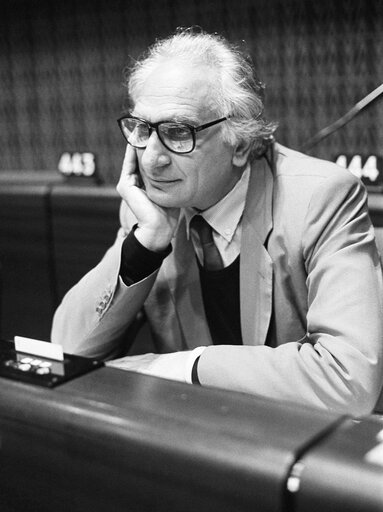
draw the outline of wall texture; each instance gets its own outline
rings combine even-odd
[[[381,83],[383,74],[383,2],[378,0],[92,0],[59,2],[47,0],[3,0],[0,4],[0,171],[42,170],[53,174],[63,151],[90,151],[96,154],[100,172],[107,183],[115,183],[122,162],[124,143],[116,122],[124,106],[123,69],[157,37],[169,34],[179,26],[201,25],[206,31],[218,31],[234,41],[245,40],[255,61],[261,78],[267,85],[267,117],[280,122],[277,137],[279,141],[294,148],[299,148],[306,139],[347,112],[353,105]],[[379,100],[343,129],[315,147],[310,153],[331,159],[340,152],[382,153],[383,127],[383,100]]]

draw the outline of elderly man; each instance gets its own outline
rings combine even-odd
[[[206,386],[214,386],[356,415],[372,411],[382,384],[383,329],[382,322],[382,282],[381,269],[362,184],[347,171],[273,143],[274,125],[267,122],[263,114],[262,90],[247,59],[222,37],[185,30],[155,44],[133,68],[128,84],[132,110],[118,121],[128,143],[118,188],[122,200],[120,229],[115,242],[101,262],[68,293],[55,314],[51,341],[62,344],[67,352],[108,359],[121,356],[120,347],[129,326],[143,307],[159,353],[114,359],[108,365]]]

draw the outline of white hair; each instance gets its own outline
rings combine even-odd
[[[252,157],[256,157],[264,152],[266,146],[270,141],[277,126],[276,123],[268,123],[264,116],[263,93],[264,85],[257,80],[253,66],[243,52],[219,35],[206,33],[202,31],[196,32],[191,29],[183,29],[168,38],[156,41],[144,56],[134,64],[130,71],[127,84],[130,97],[133,104],[139,95],[140,89],[152,71],[162,63],[169,60],[176,60],[185,62],[191,66],[199,66],[204,65],[217,72],[211,88],[211,101],[212,107],[218,117],[230,117],[222,126],[224,141],[234,146],[240,143],[250,144]]]

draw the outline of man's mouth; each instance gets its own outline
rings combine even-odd
[[[165,184],[174,183],[182,180],[176,179],[172,179],[154,178],[148,178],[150,182],[157,183],[161,183]]]

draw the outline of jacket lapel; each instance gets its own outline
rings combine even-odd
[[[265,343],[271,315],[272,301],[272,264],[271,259],[264,246],[272,227],[272,207],[273,177],[266,160],[263,158],[254,162],[252,166],[242,225],[242,235],[240,265],[240,287],[241,323],[243,343],[247,345],[259,345]],[[173,252],[167,259],[164,270],[174,302],[175,309],[186,344],[179,349],[190,349],[202,345],[211,345],[212,341],[205,315],[199,277],[198,266],[191,241],[186,238],[186,219],[182,216],[179,223],[177,235],[173,240]]]
[[[272,228],[272,210],[273,176],[266,159],[263,158],[254,162],[252,166],[242,225],[240,268],[240,292],[242,337],[244,345],[260,345],[265,343],[271,316],[272,304],[272,261],[264,245]]]

